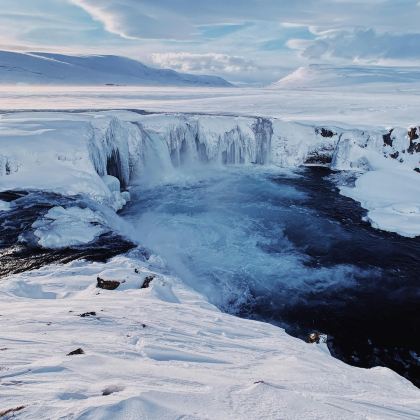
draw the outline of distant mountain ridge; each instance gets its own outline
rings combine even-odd
[[[311,65],[307,67],[301,67],[271,85],[271,87],[278,88],[307,88],[344,86],[374,83],[407,83],[420,82],[420,68],[414,67],[394,67],[372,66],[355,66],[357,65],[345,66]]]
[[[68,55],[36,52],[24,53],[5,51],[0,51],[0,84],[78,85],[135,85],[158,86],[195,86],[226,87],[233,86],[222,77],[181,73],[168,69],[159,69],[147,66],[140,62],[126,57],[111,55]]]

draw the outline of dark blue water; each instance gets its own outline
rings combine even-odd
[[[41,247],[34,236],[32,224],[46,214],[48,210],[55,206],[72,207],[70,206],[90,207],[95,208],[95,203],[78,196],[66,197],[52,193],[40,191],[6,191],[0,193],[0,200],[14,202],[11,210],[5,212],[0,211],[0,278],[15,273],[36,269],[51,263],[65,263],[81,258],[92,261],[105,261],[114,256],[125,252],[133,248],[134,244],[117,233],[110,231],[95,239],[92,243],[60,249],[46,249]]]
[[[280,172],[257,167],[253,171],[248,168],[226,168],[216,172],[186,174],[173,181],[147,187],[140,185],[132,188],[133,202],[121,213],[133,226],[133,238],[164,258],[170,269],[224,310],[247,317],[262,319],[283,326],[292,334],[303,338],[310,332],[316,330],[329,334],[328,346],[333,354],[351,364],[367,367],[381,365],[389,366],[420,386],[420,349],[418,312],[420,299],[420,241],[376,230],[360,220],[364,212],[357,203],[340,195],[328,177],[330,173],[327,169],[311,168],[294,172]]]

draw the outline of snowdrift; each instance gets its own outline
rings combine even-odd
[[[105,264],[76,262],[65,266],[52,266],[7,278],[0,283],[0,294],[2,337],[2,370],[0,374],[2,389],[2,410],[21,407],[17,418],[141,419],[262,419],[378,419],[418,418],[420,414],[419,389],[387,368],[361,369],[349,366],[330,356],[324,345],[308,344],[287,334],[281,329],[269,324],[239,318],[223,313],[176,278],[162,274],[158,258],[143,262],[136,258],[118,257]],[[95,287],[97,276],[124,281],[122,289],[104,290]],[[148,288],[140,288],[146,277],[154,276]]]

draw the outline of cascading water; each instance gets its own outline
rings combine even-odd
[[[42,174],[29,181],[33,189],[57,191],[57,203],[67,208],[59,214],[85,214],[86,206],[102,214],[103,230],[118,231],[166,260],[167,268],[207,296],[224,310],[280,324],[302,337],[314,328],[330,334],[330,349],[343,360],[361,366],[387,365],[417,382],[419,376],[417,332],[418,277],[420,245],[418,239],[408,239],[374,229],[362,221],[363,211],[354,201],[339,195],[333,183],[324,179],[329,169],[295,169],[305,163],[320,164],[336,169],[369,169],[369,156],[393,159],[394,164],[418,170],[418,157],[413,147],[408,151],[407,130],[395,129],[392,133],[320,127],[270,119],[246,117],[112,112],[105,115],[85,116],[79,121],[49,123],[26,138],[28,145],[36,144],[32,153],[22,153],[21,142],[12,142],[0,153],[0,174],[14,186],[21,185],[23,195],[28,184],[14,184],[27,173]],[[81,246],[59,250],[38,249],[33,237],[33,222],[43,218],[55,202],[44,205],[44,195],[35,192],[19,199],[12,190],[12,213],[4,213],[3,236],[11,238],[0,256],[8,273],[18,255],[21,267],[37,267],[47,262],[113,255],[134,245],[111,233]],[[129,186],[133,199],[121,213],[126,223],[121,222],[114,210],[120,209],[129,195],[118,190]],[[107,222],[110,211],[117,220],[114,227]],[[60,176],[50,180],[51,167]],[[13,226],[8,221],[8,214],[15,214]],[[19,238],[33,239],[22,246]],[[286,172],[279,167],[295,168]]]
[[[414,287],[418,263],[413,266],[410,254],[420,251],[419,242],[374,230],[361,220],[361,209],[356,203],[339,195],[332,183],[323,178],[330,172],[321,173],[315,169],[286,171],[268,165],[272,151],[273,126],[269,120],[255,119],[248,131],[238,125],[212,135],[198,122],[178,121],[163,133],[141,127],[145,150],[131,188],[132,201],[121,214],[133,227],[131,235],[133,239],[164,259],[169,269],[224,310],[280,324],[296,335],[303,336],[316,328],[331,335],[330,347],[335,354],[348,362],[361,366],[387,365],[415,380],[418,368],[410,352],[420,350],[409,332],[416,324],[406,316],[416,303],[407,295],[397,303],[389,298],[402,285],[393,281],[397,269],[401,274],[399,278],[408,287]],[[395,348],[385,339],[389,328],[397,331],[402,348]],[[378,305],[385,307],[389,316],[386,328],[377,314]],[[392,237],[392,245],[383,241]]]

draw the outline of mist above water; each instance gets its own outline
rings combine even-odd
[[[357,203],[340,195],[328,177],[331,173],[328,169],[315,168],[287,171],[261,166],[238,166],[214,167],[203,165],[199,167],[179,168],[159,182],[155,177],[153,184],[140,183],[131,190],[133,200],[121,214],[132,227],[130,237],[164,259],[169,270],[225,311],[278,324],[291,333],[303,338],[309,331],[318,330],[329,335],[329,346],[334,355],[351,364],[366,367],[381,365],[390,367],[419,385],[420,373],[416,354],[420,354],[416,332],[420,328],[416,314],[420,292],[418,282],[420,241],[377,230],[362,221],[363,211]]]
[[[263,296],[270,296],[281,305],[282,301],[297,298],[300,290],[321,290],[332,285],[340,286],[354,283],[356,278],[374,275],[373,271],[359,268],[350,264],[339,264],[331,266],[314,266],[309,256],[288,237],[287,231],[294,228],[306,236],[307,246],[327,250],[330,245],[330,238],[337,235],[345,235],[338,223],[320,218],[316,211],[307,206],[308,194],[294,186],[274,182],[272,178],[297,179],[303,174],[256,167],[225,167],[213,172],[210,167],[199,172],[178,170],[176,178],[150,188],[140,185],[132,189],[133,202],[122,214],[134,225],[133,238],[163,258],[173,272],[194,288],[204,293],[213,303],[230,312],[240,312],[244,305],[249,305]]]

